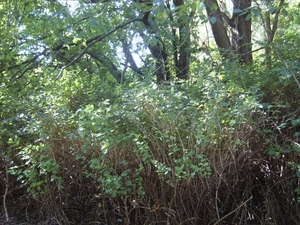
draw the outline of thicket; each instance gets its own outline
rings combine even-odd
[[[243,68],[238,65],[234,68],[224,65],[222,71],[200,76],[197,83],[191,84],[184,82],[180,84],[161,85],[139,82],[108,88],[111,84],[98,82],[100,88],[98,93],[87,94],[86,89],[88,85],[80,81],[82,76],[72,77],[72,82],[78,85],[71,90],[66,75],[63,82],[49,82],[48,86],[37,95],[28,87],[28,95],[21,97],[8,92],[2,108],[2,117],[6,117],[1,123],[1,162],[1,190],[5,192],[4,204],[9,215],[14,216],[13,205],[5,204],[11,197],[20,207],[19,211],[31,223],[43,221],[48,224],[111,224],[115,223],[134,224],[218,224],[226,223],[237,224],[252,222],[263,224],[296,224],[299,219],[299,167],[299,127],[300,121],[298,103],[299,88],[295,83],[294,77],[289,73],[284,73],[286,64],[278,64],[271,72],[248,68]],[[277,79],[276,85],[282,85],[280,89],[268,89],[269,79]],[[257,85],[247,86],[249,75],[257,78]],[[297,70],[294,74],[297,79],[299,75]],[[263,92],[264,88],[272,93]]]
[[[137,224],[298,224],[300,220],[300,122],[299,27],[295,22],[299,17],[296,10],[283,23],[286,27],[278,30],[279,34],[272,44],[272,63],[266,66],[265,55],[258,52],[252,65],[247,65],[219,60],[191,63],[191,80],[157,84],[151,79],[126,81],[121,85],[112,80],[77,72],[76,68],[65,72],[59,80],[49,70],[37,71],[30,81],[6,82],[9,77],[4,76],[0,84],[0,143],[0,187],[2,198],[3,219],[16,218],[31,224]],[[212,52],[216,49],[206,49]]]

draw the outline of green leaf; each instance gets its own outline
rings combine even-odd
[[[251,19],[252,18],[252,14],[249,13],[246,17],[245,20],[247,21]]]
[[[94,17],[93,16],[90,22],[90,26],[94,27],[97,26],[97,19]]]
[[[268,153],[270,156],[274,156],[276,153],[277,152],[272,149],[268,151]]]
[[[125,184],[127,185],[125,186],[132,186],[132,181],[130,180],[126,180]]]
[[[281,123],[278,127],[279,129],[283,129],[287,127],[288,125],[288,123]]]
[[[204,83],[204,79],[203,76],[199,76],[197,80],[197,86],[199,87],[203,87]]]
[[[233,10],[234,15],[235,14],[239,14],[245,12],[241,9],[237,8]]]
[[[156,44],[160,41],[158,39],[154,37],[154,38],[149,39],[148,42],[151,46],[153,46],[158,45]]]
[[[211,24],[215,24],[217,22],[217,18],[213,16],[208,18],[210,19],[209,20]]]
[[[151,10],[153,6],[152,5],[144,4],[143,4],[142,3],[141,8],[143,12],[147,12],[151,11]]]
[[[166,11],[165,10],[163,11],[158,13],[157,15],[157,19],[158,19],[162,21],[166,20],[168,17],[168,15]]]
[[[291,120],[291,122],[293,126],[297,126],[300,125],[300,118],[298,118],[294,120]]]
[[[300,137],[300,132],[295,132],[293,136],[297,138]]]
[[[271,14],[275,13],[278,9],[278,7],[271,7],[266,11]]]
[[[214,11],[218,9],[218,5],[214,3],[212,3],[209,7],[210,10],[213,11]]]
[[[292,147],[295,152],[300,153],[300,145],[298,144],[294,144],[293,147]]]
[[[259,9],[255,8],[254,9],[253,7],[252,12],[255,16],[260,17],[261,15],[261,13]]]
[[[196,6],[196,13],[201,14],[203,12],[205,5],[203,0],[198,0]]]
[[[283,15],[286,17],[289,15],[288,11],[284,8],[282,8],[281,13]]]
[[[200,17],[200,20],[205,21],[207,21],[207,16],[205,15],[200,15],[199,19]]]

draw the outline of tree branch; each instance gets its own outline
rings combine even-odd
[[[37,54],[33,57],[20,63],[8,66],[1,69],[0,68],[0,72],[1,72],[12,69],[19,67],[23,65],[27,65],[35,61],[41,56],[45,55],[45,54],[48,50],[49,49],[45,49],[42,53],[39,53]]]
[[[122,28],[126,26],[131,23],[136,22],[144,22],[141,20],[143,19],[137,18],[126,22],[120,25],[119,25],[110,31],[106,34],[102,35],[99,35],[87,41],[87,45],[86,46],[81,53],[80,53],[72,60],[66,65],[62,67],[57,77],[57,79],[61,77],[61,75],[64,70],[65,69],[77,62],[86,52],[88,49],[96,43],[102,40],[113,33],[117,31],[117,30]]]
[[[279,7],[278,5],[278,10],[276,11],[275,16],[274,18],[272,27],[271,32],[271,42],[273,41],[275,34],[277,30],[278,24],[278,19],[282,8],[285,1],[286,0],[280,0]]]
[[[138,67],[131,53],[130,48],[130,44],[126,43],[126,41],[123,41],[123,49],[126,59],[125,67],[128,63],[129,64],[129,68],[133,69],[132,70],[140,75],[143,75],[142,71]]]
[[[108,58],[103,55],[99,55],[101,54],[97,52],[87,52],[88,56],[89,55],[100,63],[105,66],[108,70],[114,77],[119,83],[122,83],[122,74],[118,69]]]

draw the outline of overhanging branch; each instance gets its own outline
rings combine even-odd
[[[99,35],[87,40],[87,44],[85,48],[64,66],[60,69],[59,75],[56,77],[58,78],[60,77],[63,71],[63,70],[77,62],[86,52],[86,51],[96,43],[102,40],[118,30],[125,27],[126,26],[131,23],[138,22],[142,22],[142,19],[138,18],[136,18],[119,25],[107,33],[103,35]],[[32,57],[29,59],[25,60],[22,62],[7,66],[7,67],[0,68],[0,72],[2,72],[13,69],[17,69],[21,67],[26,67],[31,64],[35,62],[39,57],[47,55],[47,51],[49,53],[50,49],[48,48],[41,52],[37,53]],[[72,46],[76,45],[73,43],[69,43],[71,44],[64,43],[66,44],[59,45],[52,48],[52,51],[57,52],[58,52],[66,48],[66,46]],[[13,75],[16,76],[16,74]]]
[[[117,30],[122,28],[126,26],[131,23],[136,22],[143,22],[142,19],[138,18],[131,20],[124,23],[120,25],[119,25],[110,31],[106,34],[102,35],[99,35],[87,41],[87,45],[86,46],[81,53],[80,53],[71,61],[66,65],[62,67],[57,77],[57,78],[61,77],[61,75],[64,70],[65,69],[70,66],[77,62],[86,52],[88,49],[96,43],[102,40],[113,33],[117,31]]]

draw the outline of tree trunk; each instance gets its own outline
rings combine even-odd
[[[252,34],[251,27],[251,18],[246,20],[248,13],[240,15],[235,14],[231,20],[226,14],[221,11],[217,0],[206,0],[205,2],[207,14],[208,14],[209,18],[215,18],[215,22],[211,22],[211,26],[215,41],[220,50],[219,50],[222,57],[226,59],[232,60],[237,58],[242,63],[247,63],[252,62],[252,49],[251,38]],[[234,8],[242,10],[246,9],[251,6],[251,0],[233,0]],[[231,42],[230,40],[229,33],[231,33]]]
[[[217,0],[206,0],[205,3],[207,13],[209,18],[213,18],[212,17],[216,18],[216,19],[215,23],[211,23],[211,26],[215,41],[219,49],[221,56],[225,58],[226,59],[232,59],[233,57],[233,53],[231,47],[231,43],[229,38],[227,29],[225,25],[225,21],[223,17],[217,2]]]
[[[245,63],[250,63],[253,61],[252,52],[252,43],[251,18],[250,18],[246,20],[248,13],[244,14],[235,16],[235,20],[234,22],[236,26],[236,35],[232,35],[235,40],[232,41],[237,44],[236,49],[236,53],[239,57],[240,62]],[[244,10],[250,7],[252,1],[250,0],[234,0],[234,8]]]
[[[265,31],[267,38],[267,42],[265,50],[265,56],[266,66],[267,68],[271,68],[271,45],[273,41],[274,37],[278,27],[278,21],[281,10],[285,1],[286,0],[280,0],[278,8],[275,13],[274,20],[273,18],[273,23],[271,23],[271,14],[270,12],[266,12],[265,21]],[[267,3],[267,7],[269,8],[270,6],[271,5]]]
[[[190,46],[190,26],[189,28],[190,17],[187,12],[183,14],[185,15],[178,15],[179,31],[179,53],[177,49],[178,47],[176,44],[175,48],[177,48],[173,50],[178,54],[174,55],[176,64],[175,63],[176,71],[176,77],[180,79],[188,79],[189,75],[189,63],[190,53],[186,50],[191,47]],[[185,3],[181,0],[173,0],[173,4],[177,7],[181,6]]]

